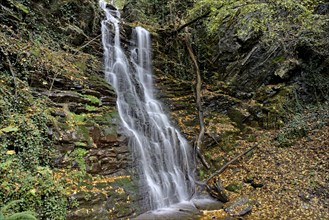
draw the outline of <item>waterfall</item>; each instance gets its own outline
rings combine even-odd
[[[133,31],[131,43],[131,50],[127,52],[122,49],[120,39],[120,13],[112,7],[108,7],[106,2],[100,0],[100,4],[107,17],[102,22],[102,41],[104,49],[104,58],[105,76],[107,80],[115,89],[117,96],[117,107],[123,130],[125,136],[129,137],[129,145],[136,161],[141,181],[147,192],[147,200],[149,204],[149,208],[153,210],[169,206],[173,204],[188,200],[191,196],[195,186],[194,185],[193,168],[195,166],[191,148],[187,142],[177,129],[171,124],[160,103],[154,96],[151,61],[151,44],[150,33],[142,27],[136,27]]]

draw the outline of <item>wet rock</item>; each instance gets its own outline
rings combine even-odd
[[[260,188],[264,186],[264,184],[255,182],[252,182],[251,185],[253,188]]]
[[[102,105],[115,106],[116,104],[116,99],[111,97],[104,97],[104,96],[100,98]]]
[[[135,218],[132,219],[135,220],[155,220],[153,219],[162,220],[183,220],[181,219],[188,220],[195,220],[200,218],[201,212],[191,203],[181,203],[167,208],[154,211],[150,211],[140,215]]]
[[[193,199],[192,201],[196,208],[200,210],[218,210],[223,208],[224,204],[222,202],[211,199]]]
[[[53,101],[59,103],[75,102],[78,103],[88,103],[88,100],[85,99],[78,93],[74,91],[65,91],[53,90],[51,91],[45,91],[41,92],[42,95],[47,96]]]
[[[51,115],[54,116],[66,117],[66,115],[65,111],[61,110],[53,110],[55,111],[51,111]]]
[[[86,158],[87,168],[87,172],[92,174],[96,174],[107,175],[115,173],[121,171],[125,169],[129,163],[129,152],[127,148],[125,147],[115,147],[113,148],[101,148],[91,149],[88,153]]]
[[[99,98],[100,96],[101,98],[101,93],[98,91],[87,88],[85,88],[80,92],[85,95],[89,95],[94,96]]]
[[[110,4],[107,4],[106,7],[107,8],[111,10],[116,10],[118,9],[114,6]]]
[[[242,216],[252,211],[253,206],[251,201],[250,200],[247,196],[242,196],[240,197],[239,197],[233,201],[230,202],[225,205],[225,211],[234,216]]]
[[[130,179],[126,177],[122,177],[117,179],[111,179],[111,178],[96,180],[85,187],[84,186],[84,190],[72,194],[71,197],[74,202],[80,205],[72,208],[68,213],[67,218],[69,220],[89,220],[93,219],[97,220],[99,219],[103,220],[118,219],[128,219],[135,215],[138,209],[135,204],[135,198],[138,192],[138,189]]]

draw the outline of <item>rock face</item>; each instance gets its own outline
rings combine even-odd
[[[327,32],[318,43],[321,47],[310,46],[307,42],[302,41],[288,51],[278,44],[268,45],[262,42],[262,33],[251,32],[242,38],[237,36],[233,24],[228,25],[223,28],[223,34],[218,38],[208,37],[201,20],[189,26],[189,32],[193,38],[193,49],[198,60],[203,82],[202,89],[202,104],[205,118],[206,136],[204,147],[211,147],[218,144],[225,145],[225,138],[234,138],[239,132],[248,130],[249,128],[276,129],[281,127],[287,119],[287,112],[295,110],[298,105],[298,100],[311,101],[315,99],[326,100],[328,80],[325,76],[328,68],[328,59],[324,57],[329,54],[326,45]],[[198,119],[196,109],[194,90],[195,71],[190,58],[184,46],[184,32],[177,35],[171,35],[162,30],[155,35],[154,52],[154,69],[157,76],[158,87],[161,91],[161,96],[166,104],[168,103],[175,119],[186,135],[192,140],[198,132]],[[318,13],[323,14],[327,13],[327,4],[319,5]]]
[[[21,3],[4,0],[0,5],[4,10],[0,17],[1,22],[0,45],[0,74],[16,73],[15,85],[11,85],[13,89],[19,92],[24,91],[33,98],[43,100],[42,106],[46,109],[48,130],[49,137],[52,141],[52,158],[55,176],[59,175],[68,183],[64,193],[78,206],[72,207],[68,214],[68,219],[116,219],[126,217],[135,213],[134,198],[138,193],[135,182],[128,177],[124,183],[107,179],[113,176],[131,176],[132,159],[128,148],[126,138],[119,134],[119,121],[116,109],[116,95],[111,86],[105,81],[102,70],[103,55],[100,36],[100,24],[102,13],[96,0],[70,1],[32,1]],[[16,81],[25,86],[17,87]]]
[[[117,114],[115,108],[115,96],[112,89],[108,86],[103,88],[95,86],[92,90],[87,79],[82,87],[78,89],[62,90],[56,90],[48,91],[35,88],[37,95],[47,95],[51,101],[49,103],[54,120],[53,134],[54,138],[54,143],[60,153],[55,160],[58,167],[66,167],[69,165],[73,166],[74,160],[70,160],[70,154],[78,148],[86,150],[85,160],[87,165],[86,170],[88,173],[105,175],[122,173],[128,163],[129,153],[124,138],[117,134],[118,122]],[[97,77],[101,83],[105,83],[101,77]],[[70,86],[69,83],[75,82],[67,80],[66,85]]]

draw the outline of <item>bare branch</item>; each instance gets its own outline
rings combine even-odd
[[[234,158],[223,166],[218,170],[210,176],[208,178],[206,181],[207,185],[211,179],[216,176],[220,174],[231,164],[246,154],[251,151],[259,145],[257,144],[254,145],[254,146],[241,153]]]
[[[176,34],[182,30],[186,27],[193,24],[201,19],[208,17],[211,11],[207,11],[207,12],[186,23],[181,26],[172,32]]]

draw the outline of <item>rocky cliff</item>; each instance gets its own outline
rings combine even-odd
[[[118,116],[116,110],[116,96],[110,85],[104,80],[102,68],[103,55],[100,36],[100,24],[102,13],[98,6],[98,1],[20,1],[1,1],[0,66],[1,88],[1,110],[2,114],[1,129],[1,164],[11,161],[26,161],[33,154],[37,159],[29,171],[31,178],[37,178],[39,167],[50,167],[50,180],[63,188],[56,191],[54,202],[68,198],[69,203],[64,202],[58,207],[49,208],[55,214],[44,212],[38,213],[40,218],[63,219],[67,204],[70,208],[67,219],[97,219],[118,218],[132,214],[137,210],[129,203],[137,192],[130,177],[131,158],[125,138],[119,134]],[[20,187],[16,189],[16,196],[7,196],[15,178],[20,178],[18,173],[17,176],[2,176],[0,185],[9,184],[9,188],[1,189],[1,207],[14,199],[25,199],[24,206],[36,211],[44,208],[42,204],[30,204],[29,199],[41,200],[46,195],[55,193],[50,189],[49,193],[18,180]],[[49,158],[48,162],[39,161],[40,156]],[[18,144],[15,138],[27,137]],[[23,128],[25,124],[31,127],[31,131]],[[6,175],[6,170],[2,169],[0,175]],[[35,191],[35,196],[26,192]],[[32,115],[42,115],[43,122],[39,117]],[[127,191],[131,191],[134,195],[130,195]],[[45,136],[43,141],[38,141]],[[25,167],[19,168],[24,171]]]

